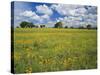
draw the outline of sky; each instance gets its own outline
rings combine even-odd
[[[14,27],[19,26],[22,21],[32,22],[33,24],[37,25],[44,24],[48,27],[54,27],[54,23],[55,24],[60,21],[63,23],[63,26],[67,26],[69,27],[74,26],[72,27],[77,27],[81,26],[86,27],[87,24],[91,24],[92,27],[97,27],[97,7],[95,6],[80,5],[66,4],[59,4],[49,3],[45,3],[29,2],[14,2]]]

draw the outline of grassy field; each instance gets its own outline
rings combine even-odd
[[[14,69],[15,73],[25,73],[38,72],[55,71],[72,70],[89,69],[93,69],[97,67],[97,32],[96,30],[78,29],[65,29],[47,28],[16,28],[14,32]]]

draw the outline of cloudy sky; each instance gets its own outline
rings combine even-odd
[[[58,4],[42,3],[26,2],[14,2],[14,24],[15,28],[16,26],[20,26],[19,25],[22,21],[26,21],[31,22],[38,25],[39,24],[46,24],[48,28],[49,27],[53,27],[56,22],[62,21],[65,27],[66,25],[70,27],[71,26],[75,27],[84,26],[84,27],[88,24],[90,24],[94,27],[98,26],[97,25],[97,8],[96,6],[78,5],[73,5],[69,4],[71,5],[65,4]]]

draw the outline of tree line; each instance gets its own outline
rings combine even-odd
[[[36,25],[30,22],[28,22],[24,21],[20,23],[20,27],[18,25],[17,28],[38,28],[39,26]],[[45,25],[40,25],[40,27],[41,28],[45,27]]]
[[[39,26],[34,24],[30,22],[29,22],[24,21],[20,23],[20,27],[23,28],[45,28],[47,26],[45,25],[39,25]],[[64,27],[62,22],[57,22],[54,26],[53,28],[69,28],[74,29],[74,27],[72,26],[70,27],[66,26]],[[77,28],[80,29],[97,29],[97,27],[93,27],[89,24],[87,24],[86,27],[81,26]],[[19,28],[19,26],[16,27]]]

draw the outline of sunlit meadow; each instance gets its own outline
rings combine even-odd
[[[56,71],[76,70],[85,69],[93,69],[97,67],[97,31],[95,30],[89,29],[91,30],[85,29],[68,29],[60,28],[62,29],[56,28],[15,28],[14,35],[14,69],[15,73],[24,73],[39,72]]]

